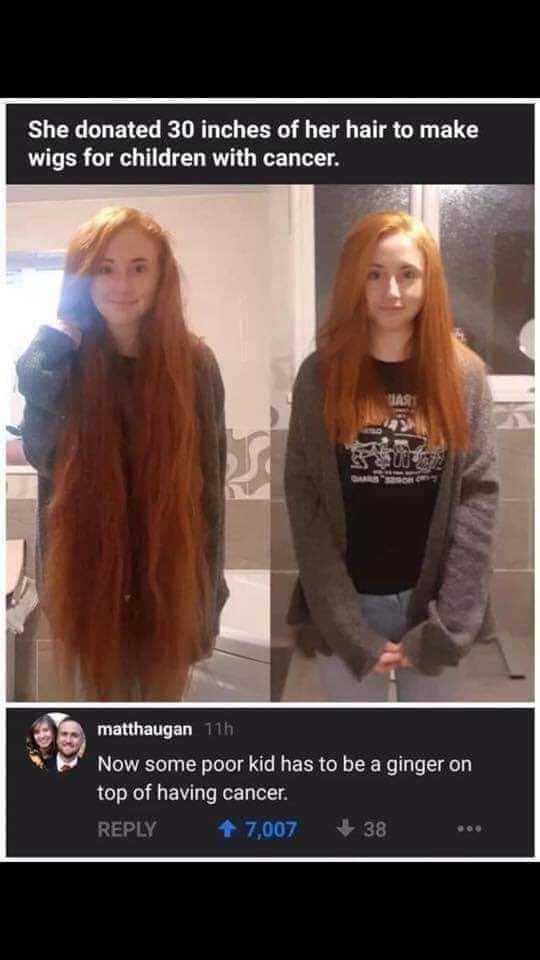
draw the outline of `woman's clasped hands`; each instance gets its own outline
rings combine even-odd
[[[406,655],[402,643],[387,642],[379,659],[373,668],[373,672],[380,673],[388,673],[392,670],[398,668],[408,668],[412,667],[411,662]]]

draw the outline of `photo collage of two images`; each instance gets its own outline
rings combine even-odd
[[[534,379],[533,284],[534,188],[530,185],[56,185],[7,186],[7,323],[10,369],[7,450],[7,702],[327,703],[394,702],[526,703],[533,700],[533,477]]]

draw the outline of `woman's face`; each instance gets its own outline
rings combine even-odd
[[[425,294],[425,258],[423,253],[412,239],[404,232],[396,232],[383,237],[378,243],[373,256],[373,261],[369,266],[365,290],[369,316],[378,333],[390,333],[410,330],[412,334],[414,321],[423,306]]]
[[[117,232],[104,249],[102,257],[97,264],[97,271],[91,282],[91,295],[94,305],[110,327],[132,325],[138,322],[152,308],[159,281],[158,243],[137,228],[125,227]]]
[[[36,726],[33,731],[35,742],[42,753],[47,752],[52,747],[54,739],[53,731],[51,729],[46,723],[41,723]]]

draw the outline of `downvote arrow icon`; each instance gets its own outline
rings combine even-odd
[[[342,835],[346,838],[354,831],[355,827],[351,826],[349,822],[348,818],[342,820],[341,825],[336,828]]]
[[[225,820],[218,826],[218,830],[222,831],[225,839],[230,839],[233,833],[238,828],[229,820]]]

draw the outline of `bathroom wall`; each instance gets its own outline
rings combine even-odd
[[[226,567],[232,569],[269,570],[270,475],[269,394],[270,329],[280,288],[278,240],[271,223],[276,220],[276,195],[287,189],[258,187],[195,188],[149,187],[128,189],[124,187],[98,188],[9,188],[7,211],[7,253],[61,251],[76,227],[109,203],[125,203],[149,212],[170,231],[181,270],[188,321],[193,330],[204,337],[217,356],[225,385],[228,458],[226,486]],[[55,690],[50,633],[42,614],[38,610],[23,637],[17,640],[15,700],[28,700],[59,696]],[[10,472],[7,481],[7,538],[24,538],[28,545],[28,570],[32,572],[36,499],[36,476]]]

